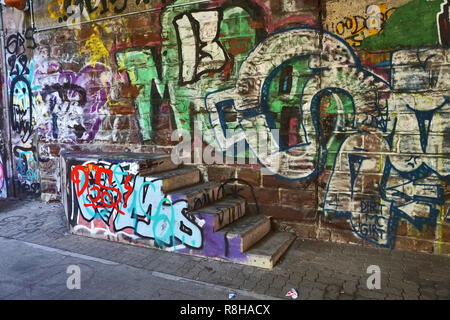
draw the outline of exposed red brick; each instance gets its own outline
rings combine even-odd
[[[221,167],[215,166],[209,166],[207,169],[208,177],[209,181],[221,182],[228,179],[233,178],[235,178],[235,168],[228,167],[222,166]]]
[[[437,252],[439,254],[450,255],[450,243],[441,243],[436,245],[437,249],[438,247]]]
[[[332,229],[343,230],[347,230],[351,231],[352,230],[351,225],[347,218],[345,217],[333,218],[327,219],[329,218],[324,218],[323,215],[320,215],[321,221],[321,226],[325,228]]]
[[[243,189],[238,193],[241,195],[245,197],[248,201],[253,202],[253,193],[256,199],[256,200],[259,205],[266,204],[275,205],[279,203],[278,191],[277,189],[259,188],[251,188],[247,186],[243,185],[239,185],[238,189],[239,188]]]
[[[51,156],[59,156],[61,150],[61,146],[58,144],[49,144],[45,146],[48,147],[49,152]]]
[[[287,189],[280,189],[280,201],[283,205],[290,206],[312,207],[316,208],[316,193],[312,191],[299,190]]]
[[[408,232],[407,222],[405,221],[400,221],[398,225],[397,234],[397,235],[402,236],[406,236]]]
[[[263,186],[266,187],[280,188],[302,190],[315,190],[315,181],[312,179],[308,179],[297,181],[292,181],[292,182],[285,179],[280,178],[273,175],[263,175]]]
[[[331,237],[330,239],[332,242],[349,243],[364,245],[364,241],[358,237],[351,231],[345,230],[340,230],[334,229],[332,230],[331,231]]]
[[[121,91],[122,97],[126,98],[130,98],[134,99],[138,97],[140,93],[143,88],[143,85],[124,85],[121,87]]]
[[[109,106],[110,113],[113,115],[117,114],[126,115],[134,114],[136,113],[136,109],[134,105],[130,104],[117,103]]]
[[[417,238],[423,240],[434,240],[436,236],[435,230],[435,226],[424,225],[421,231],[420,231],[413,226],[409,224],[408,236],[410,237]]]
[[[132,18],[134,19],[127,19],[127,28],[131,30],[133,29],[142,30],[145,28],[147,28],[151,27],[149,17],[148,19],[148,15],[142,15],[140,16],[136,16]]]
[[[315,239],[316,237],[317,230],[315,224],[294,223],[284,222],[280,221],[280,226],[287,231],[295,233],[298,237],[303,238]]]
[[[255,170],[246,168],[243,168],[238,170],[238,178],[243,180],[252,185],[256,186],[260,186],[261,184],[261,174],[259,170]]]
[[[397,237],[396,240],[395,244],[395,248],[400,249],[407,250],[411,250],[425,252],[432,253],[434,249],[433,242],[424,240],[418,240],[405,237]]]
[[[134,33],[130,34],[130,37],[131,41],[136,47],[141,46],[149,46],[157,44],[160,41],[158,33]]]

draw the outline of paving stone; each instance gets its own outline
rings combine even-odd
[[[448,289],[439,289],[437,290],[436,291],[436,295],[439,297],[445,297],[443,298],[448,297],[446,298],[450,297],[450,290]]]
[[[338,300],[352,300],[354,299],[352,295],[346,294],[341,294],[338,296]]]
[[[339,297],[339,293],[341,290],[342,289],[338,286],[333,284],[327,286],[324,296],[325,299],[332,299],[334,300],[338,298]]]
[[[303,280],[298,284],[301,286],[306,286],[312,288],[316,288],[321,290],[325,290],[326,288],[329,284],[316,281],[315,282],[313,281],[307,280]]]
[[[310,294],[308,299],[311,300],[322,300],[324,297],[325,291],[320,289],[314,288],[316,289],[311,290]]]
[[[275,297],[279,297],[288,298],[283,296],[287,293],[282,294],[282,288],[278,288],[270,286],[267,290],[266,293],[267,295]]]
[[[438,299],[438,296],[434,294],[426,293],[424,294],[420,294],[419,299],[422,300],[434,300]]]
[[[382,292],[388,294],[388,295],[392,295],[401,296],[403,290],[399,288],[389,287],[391,286],[386,286],[381,288]]]
[[[420,294],[418,290],[414,290],[416,291],[409,289],[403,289],[402,294],[403,298],[406,300],[416,300],[418,299]]]
[[[343,285],[342,286],[343,291],[348,294],[352,295],[356,292],[357,288],[358,281],[344,281]]]
[[[306,272],[303,277],[304,280],[314,281],[318,279],[319,273],[316,271],[314,271],[310,270]]]
[[[296,290],[298,294],[298,299],[301,300],[306,300],[310,299],[310,295],[312,291],[312,289],[304,287],[302,288],[300,288],[296,289]]]

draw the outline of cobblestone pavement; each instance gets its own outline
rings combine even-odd
[[[69,234],[62,205],[54,203],[48,204],[36,201],[0,200],[0,237],[5,240],[16,240],[49,248],[53,248],[117,263],[129,267],[160,274],[171,275],[187,280],[196,281],[213,285],[217,288],[229,288],[253,293],[260,298],[267,297],[292,299],[284,295],[292,288],[296,289],[300,299],[405,299],[409,300],[422,299],[450,299],[450,257],[403,251],[298,239],[294,242],[282,259],[272,270],[267,270],[238,264],[145,248]],[[381,290],[369,290],[366,285],[367,279],[370,275],[366,272],[369,265],[379,265],[381,272]],[[204,300],[212,298],[205,292]]]

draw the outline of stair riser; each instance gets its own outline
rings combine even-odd
[[[190,254],[198,256],[228,260],[239,263],[242,261],[244,262],[247,260],[247,256],[240,252],[239,245],[239,238],[236,243],[236,239],[228,239],[224,234],[218,233],[213,231],[213,226],[211,216],[204,217],[206,223],[202,226],[203,245],[200,250],[184,249],[178,251],[182,253]],[[202,217],[198,216],[199,220]]]
[[[144,175],[148,175],[167,171],[176,169],[180,166],[178,165],[173,163],[170,157],[163,157],[159,158],[153,159],[148,159],[144,161],[140,161],[139,164],[139,169],[141,174]]]
[[[201,189],[197,192],[195,192],[188,194],[174,194],[170,195],[172,202],[176,201],[181,200],[187,201],[188,209],[191,210],[196,210],[211,204],[222,199],[224,196],[224,192],[222,186],[218,186],[208,189]]]
[[[237,220],[245,215],[245,202],[228,207],[217,207],[216,214],[208,213],[202,213],[201,209],[194,212],[193,215],[197,216],[198,218],[203,219],[209,224],[213,226],[213,231],[216,232],[221,229],[233,222]]]
[[[162,179],[163,182],[162,187],[162,192],[167,193],[177,189],[183,188],[194,185],[200,182],[200,172],[197,170],[190,170],[192,171],[187,171],[180,174],[175,175],[163,178]],[[156,175],[154,179],[159,179]]]
[[[242,238],[239,237],[241,241],[240,250],[242,252],[244,252],[252,246],[270,232],[271,226],[271,224],[270,219],[266,219],[263,223],[256,225],[254,229],[242,236]]]

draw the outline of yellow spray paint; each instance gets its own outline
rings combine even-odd
[[[96,28],[95,30],[96,32],[92,34],[86,42],[83,48],[84,49],[85,49],[89,52],[90,56],[90,63],[93,68],[97,62],[100,61],[104,62],[106,64],[108,63],[109,53],[108,51],[101,40],[98,32]]]
[[[48,11],[50,16],[53,20],[58,21],[59,19],[63,19],[64,16],[68,14],[67,13],[64,9],[64,0],[53,0],[48,3],[47,8]]]

